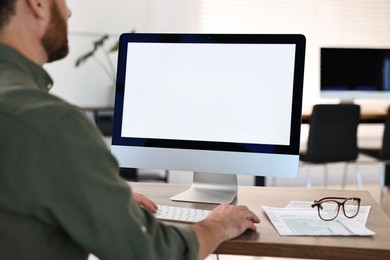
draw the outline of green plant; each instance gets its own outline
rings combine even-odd
[[[115,86],[115,80],[116,74],[114,65],[109,55],[118,51],[119,43],[118,39],[110,48],[106,48],[106,42],[111,37],[107,34],[105,34],[101,37],[93,42],[93,48],[89,51],[82,55],[77,59],[75,63],[75,67],[79,67],[90,59],[93,58],[96,62],[103,70]],[[97,55],[98,52],[102,52],[105,62],[102,60]]]

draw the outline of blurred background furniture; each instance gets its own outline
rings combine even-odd
[[[324,186],[327,187],[328,178],[327,163],[345,162],[342,185],[345,186],[347,175],[347,167],[349,163],[354,163],[355,167],[355,174],[358,187],[362,186],[360,172],[356,160],[358,156],[357,137],[357,128],[359,123],[360,113],[360,106],[355,104],[318,104],[313,106],[313,109],[309,123],[309,130],[307,146],[307,150],[300,155],[300,159],[304,167],[306,178],[306,187],[311,188],[311,181],[309,169],[310,164],[324,164]]]
[[[379,173],[381,190],[384,186],[389,187],[390,185],[390,106],[388,109],[387,115],[385,119],[384,128],[381,147],[373,148],[359,148],[359,152],[374,158],[380,162]]]
[[[169,170],[145,170],[134,168],[120,168],[120,176],[126,180],[126,181],[141,182],[161,182],[168,183],[169,174]]]
[[[112,136],[113,124],[114,115],[114,111],[108,110],[102,110],[104,111],[97,110],[93,110],[93,118],[98,128],[101,132],[103,136]]]

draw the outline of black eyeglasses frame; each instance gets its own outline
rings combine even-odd
[[[311,206],[312,208],[317,207],[319,217],[323,220],[326,221],[331,221],[337,218],[338,215],[340,210],[340,207],[342,207],[343,211],[345,217],[349,218],[353,218],[357,216],[359,212],[360,208],[360,206],[361,198],[355,197],[348,197],[350,198],[342,197],[324,197],[319,200],[315,200],[313,204]],[[338,207],[336,215],[333,218],[329,219],[324,219],[321,214],[321,210],[323,209],[322,204],[323,203],[329,202],[330,201],[334,202],[338,204]],[[345,208],[345,203],[350,200],[355,201],[357,201],[358,207],[356,212],[357,213],[352,216],[348,216],[346,213]],[[336,200],[343,200],[343,202],[340,202]]]

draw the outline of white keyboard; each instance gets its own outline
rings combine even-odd
[[[206,218],[206,217],[210,212],[210,210],[197,209],[191,208],[174,206],[158,205],[158,209],[156,215],[155,213],[155,217],[161,220],[174,221],[183,222],[187,222],[192,223],[199,222]]]

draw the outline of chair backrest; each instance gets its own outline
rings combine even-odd
[[[310,125],[307,150],[305,160],[316,163],[351,161],[356,160],[358,155],[357,138],[357,129],[360,118],[360,106],[355,104],[320,104],[313,107],[312,115],[310,121]]]
[[[385,119],[385,123],[382,141],[382,148],[380,154],[381,159],[388,160],[390,160],[390,105]]]

